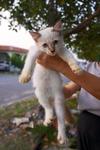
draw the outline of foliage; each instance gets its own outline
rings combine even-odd
[[[11,58],[11,64],[19,68],[22,68],[24,64],[24,61],[22,60],[22,56],[18,54],[14,54],[16,53],[12,54],[10,60]]]
[[[30,1],[24,0],[5,0],[1,0],[0,5],[0,10],[3,11],[7,10],[11,13],[10,20],[10,27],[13,28],[17,26],[16,21],[20,25],[24,26],[26,29],[31,30],[39,30],[39,29],[49,25],[49,26],[54,25],[55,22],[60,19],[62,20],[64,28],[64,32],[66,32],[75,27],[80,23],[87,17],[91,15],[99,6],[99,1],[97,0],[28,0]],[[78,57],[85,58],[91,60],[100,60],[100,23],[99,25],[100,20],[99,16],[96,16],[91,22],[91,24],[80,33],[75,34],[65,39],[66,45],[74,51],[80,56]]]
[[[49,142],[53,141],[57,138],[56,137],[57,132],[56,134],[55,131],[56,129],[51,126],[47,126],[47,127],[43,125],[38,125],[33,128],[28,128],[27,130],[31,132],[32,132],[33,136],[35,135],[35,138],[38,137],[42,136],[43,138],[46,137],[47,138]]]
[[[65,101],[65,106],[67,103],[67,106],[71,109],[77,109],[77,104],[78,106],[77,101],[77,99],[75,98],[70,100]]]
[[[4,61],[9,62],[10,61],[10,57],[9,57],[8,53],[0,53],[0,61]]]

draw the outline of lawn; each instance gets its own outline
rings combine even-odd
[[[36,147],[36,144],[42,144],[42,148],[39,148],[39,150],[43,150],[47,149],[47,147],[52,146],[56,146],[56,149],[54,150],[58,149],[65,150],[64,147],[57,148],[56,133],[57,133],[55,128],[49,127],[44,127],[43,125],[39,125],[33,128],[34,129],[28,128],[23,128],[15,127],[15,126],[11,124],[11,120],[15,117],[21,117],[25,116],[26,113],[31,111],[37,107],[37,100],[33,100],[29,99],[31,100],[27,100],[11,105],[7,107],[0,108],[0,150],[38,150]],[[71,100],[73,101],[68,102],[68,104],[70,108],[74,108],[76,107],[76,103],[75,100]],[[73,138],[70,138],[70,141],[73,141]],[[51,149],[53,150],[53,148]]]

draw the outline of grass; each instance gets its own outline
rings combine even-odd
[[[0,108],[0,150],[33,150],[33,144],[32,135],[28,132],[24,130],[18,130],[18,133],[16,130],[14,134],[8,134],[10,129],[10,126],[9,121],[14,117],[23,117],[27,111],[33,110],[31,109],[37,105],[37,101],[35,100],[24,100],[26,101],[19,102],[6,107]]]
[[[40,137],[38,136],[42,134],[47,135],[45,139],[44,137],[44,142],[48,145],[53,142],[55,141],[56,133],[53,128],[47,127],[47,128],[41,125],[42,126],[36,126],[34,129],[30,130],[21,130],[23,129],[18,130],[13,133],[9,134],[10,126],[10,125],[9,121],[14,117],[22,117],[26,114],[25,113],[33,109],[37,106],[37,101],[35,100],[29,99],[31,100],[27,100],[20,102],[16,103],[6,107],[0,108],[0,150],[33,150],[34,148],[34,137]],[[67,102],[69,107],[72,108],[76,107],[76,101],[74,100]]]
[[[70,100],[65,101],[65,106],[67,103],[67,106],[71,109],[76,109],[77,107],[77,100],[75,98]]]
[[[38,102],[34,99],[35,100],[29,99],[31,100],[26,100],[22,102],[18,102],[9,106],[0,108],[0,118],[7,119],[8,119],[15,116],[18,117],[19,117],[25,114],[27,111],[32,109],[37,103]]]
[[[24,134],[20,134],[20,135],[9,136],[3,137],[0,138],[0,150],[32,150],[33,149],[32,144],[33,146],[33,142],[30,140],[28,140],[32,137],[25,134],[24,136]]]

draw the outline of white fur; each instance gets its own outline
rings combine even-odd
[[[57,137],[60,143],[66,143],[65,124],[65,119],[64,121],[65,116],[64,107],[64,96],[62,83],[60,75],[58,72],[47,69],[40,65],[41,64],[36,63],[33,76],[33,84],[35,88],[35,92],[40,104],[44,107],[45,111],[45,116],[44,125],[48,125],[51,121],[53,118],[54,108],[55,110],[58,122],[58,135]],[[19,80],[23,83],[28,81],[32,75],[32,70],[33,70],[36,59],[41,53],[43,51],[47,53],[48,53],[48,48],[44,48],[42,47],[42,43],[47,42],[45,43],[51,44],[54,39],[59,40],[59,41],[55,47],[56,52],[63,60],[68,62],[70,66],[73,70],[78,70],[79,68],[77,65],[75,60],[72,54],[65,48],[62,36],[57,33],[59,32],[52,32],[52,28],[47,28],[44,30],[40,31],[41,36],[42,35],[39,39],[38,46],[37,44],[33,47],[32,47],[27,56],[24,68],[23,69],[20,77]]]

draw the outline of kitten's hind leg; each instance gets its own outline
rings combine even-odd
[[[47,126],[52,123],[53,118],[54,120],[53,109],[49,107],[47,109],[47,105],[45,108],[45,119],[43,124],[46,126]]]
[[[45,96],[45,93],[44,95],[39,92],[38,95],[36,94],[40,104],[41,104],[45,111],[45,118],[43,123],[46,127],[47,126],[53,122],[51,121],[55,118],[54,117],[53,107],[49,100],[49,98]]]
[[[66,144],[67,140],[66,134],[65,131],[65,116],[64,101],[64,96],[63,96],[59,94],[55,96],[55,100],[54,105],[55,103],[55,109],[57,117],[58,125],[58,134],[57,138],[60,144]]]
[[[47,126],[52,123],[53,118],[54,120],[53,108],[49,102],[49,100],[44,101],[38,100],[41,101],[41,105],[44,107],[45,111],[45,119],[43,123],[46,127]]]

